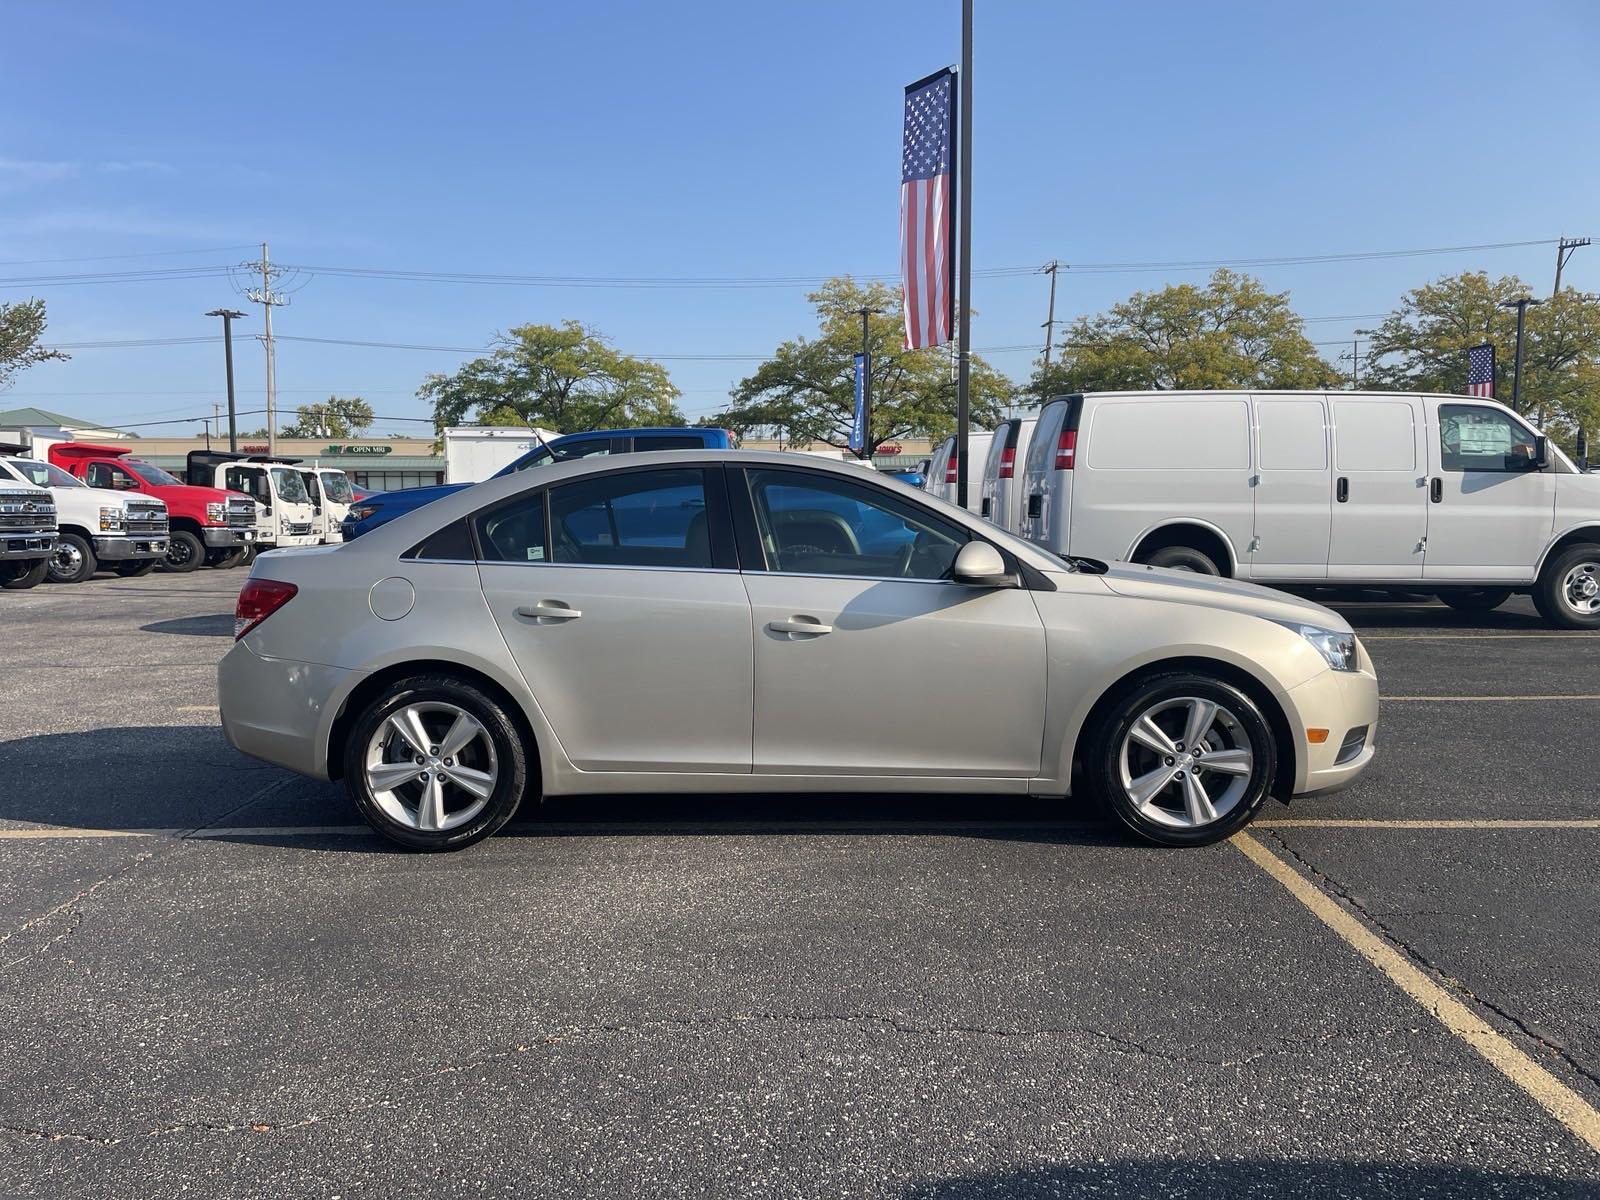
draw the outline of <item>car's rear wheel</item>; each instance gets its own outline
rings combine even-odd
[[[1498,607],[1510,598],[1511,590],[1490,588],[1440,592],[1438,598],[1446,605],[1460,612],[1475,614],[1487,613]]]
[[[344,779],[351,799],[375,831],[406,848],[428,851],[459,849],[492,835],[514,815],[528,786],[528,751],[516,723],[499,702],[471,684],[445,676],[421,676],[395,683],[373,700],[357,720],[345,744]]]
[[[1122,824],[1142,839],[1165,845],[1188,846],[1212,843],[1232,835],[1250,821],[1267,796],[1276,770],[1278,748],[1271,728],[1253,699],[1232,684],[1203,674],[1185,672],[1157,675],[1142,681],[1116,699],[1100,727],[1099,735],[1085,762],[1090,789]]]

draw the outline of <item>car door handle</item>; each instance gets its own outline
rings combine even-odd
[[[819,636],[831,633],[833,626],[822,623],[814,618],[799,616],[786,620],[778,620],[767,623],[768,630],[775,633]]]
[[[1349,493],[1349,482],[1347,477],[1338,477],[1336,485],[1336,498],[1337,502],[1344,503],[1348,501]]]
[[[563,621],[576,619],[582,616],[582,612],[559,601],[544,600],[532,605],[519,607],[515,610],[518,616],[540,619]]]
[[[1434,477],[1431,482],[1430,495],[1433,503],[1438,503],[1442,502],[1442,479],[1439,477]]]

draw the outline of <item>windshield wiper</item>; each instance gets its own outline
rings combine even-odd
[[[1097,559],[1087,557],[1067,555],[1059,555],[1065,562],[1076,570],[1084,573],[1099,575],[1107,573],[1110,566],[1105,562]]]

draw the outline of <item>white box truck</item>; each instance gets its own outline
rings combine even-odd
[[[1561,628],[1600,628],[1600,477],[1581,469],[1522,418],[1490,399],[1454,395],[1350,392],[1173,392],[1083,394],[1054,398],[1042,408],[1026,458],[1020,534],[1057,554],[1136,562],[1277,584],[1386,586],[1431,593],[1460,610],[1488,611],[1516,592],[1531,593],[1544,619]]]
[[[483,481],[539,445],[558,436],[555,432],[539,428],[519,427],[464,426],[446,428],[443,432],[445,467],[445,483],[450,484],[470,484]]]

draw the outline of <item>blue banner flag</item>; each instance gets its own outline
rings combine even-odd
[[[854,416],[848,448],[858,453],[863,449],[867,442],[865,399],[865,376],[866,356],[859,353],[854,356],[855,369],[854,388]]]

